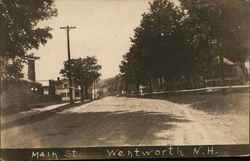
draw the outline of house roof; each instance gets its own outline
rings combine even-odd
[[[24,78],[20,78],[20,81],[34,84],[38,84],[40,85],[42,84],[35,81],[29,80],[31,79]]]
[[[235,63],[231,61],[224,57],[223,60],[224,63],[230,65],[235,65]],[[220,60],[219,56],[218,56],[213,59],[217,62],[220,62]]]
[[[42,85],[42,86],[46,87],[44,86],[49,86],[49,81],[40,81],[39,83],[43,84]]]

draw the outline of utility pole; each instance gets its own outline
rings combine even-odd
[[[69,67],[69,71],[72,71],[70,70],[71,68],[71,64],[70,59],[71,61],[70,50],[70,44],[69,35],[69,31],[70,29],[74,29],[77,27],[69,27],[68,25],[65,27],[60,27],[60,29],[65,29],[67,33],[67,42],[68,56]],[[73,95],[72,90],[73,92],[72,87],[72,79],[71,72],[69,72],[69,88],[70,92],[69,90],[70,98],[70,104],[73,104]]]
[[[219,56],[220,68],[220,75],[221,79],[220,77],[221,81],[221,86],[225,86],[225,81],[224,68],[224,58],[221,52]]]
[[[94,83],[93,81],[92,88],[92,98],[94,101],[95,97],[94,88]]]
[[[2,57],[6,56],[6,33],[5,28],[6,30],[6,25],[4,17],[1,16],[0,19],[0,54]]]

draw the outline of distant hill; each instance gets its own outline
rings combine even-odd
[[[104,79],[100,79],[96,84],[96,88],[101,90],[103,91],[105,95],[115,95],[119,94],[120,88],[120,77],[118,76],[113,77]]]
[[[107,86],[112,82],[114,82],[115,78],[116,77],[112,77],[110,78],[101,79],[97,82],[96,87],[98,88],[102,88]]]

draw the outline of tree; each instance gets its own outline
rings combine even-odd
[[[223,66],[224,63],[223,58],[225,57],[237,63],[243,68],[247,57],[247,51],[250,41],[249,19],[250,7],[250,2],[246,0],[180,0],[180,6],[177,7],[168,0],[154,0],[150,5],[149,12],[143,14],[140,26],[136,28],[134,36],[131,40],[132,44],[130,50],[124,57],[120,67],[121,72],[126,81],[149,86],[149,89],[154,80],[160,79],[164,78],[164,86],[173,89],[177,89],[175,82],[186,82],[184,88],[195,88],[196,86],[193,80],[198,79],[196,75],[206,76],[209,66],[217,55],[220,57],[220,67],[222,84],[223,86],[225,81]]]
[[[120,68],[123,75],[131,81],[134,81],[135,84],[140,84],[149,86],[150,90],[153,80],[162,77],[169,80],[178,79],[188,75],[194,71],[195,67],[194,59],[193,54],[190,50],[188,45],[186,36],[184,31],[182,22],[184,17],[184,12],[180,8],[176,7],[173,3],[168,0],[156,0],[150,3],[150,8],[149,13],[144,13],[142,16],[142,20],[140,26],[136,28],[134,36],[131,40],[132,41],[132,45],[129,52],[125,55]]]
[[[121,61],[121,65],[118,67],[120,67],[121,77],[124,82],[126,82],[126,87],[124,88],[128,91],[137,90],[139,89],[139,84],[143,83],[142,77],[143,71],[138,69],[136,62],[136,59],[135,59],[133,54],[130,52],[123,56],[123,60]],[[146,76],[145,74],[144,76]]]
[[[0,0],[0,28],[1,50],[0,48],[1,56],[1,80],[19,79],[21,75],[22,64],[26,62],[30,59],[35,59],[34,55],[28,53],[30,49],[38,49],[40,45],[45,45],[48,39],[53,38],[49,31],[53,30],[49,27],[41,28],[37,27],[38,22],[57,16],[57,10],[53,6],[55,0]],[[7,61],[12,61],[14,65],[8,65]]]
[[[249,46],[249,26],[249,13],[250,3],[245,0],[209,0],[211,1],[203,0],[180,0],[182,8],[186,11],[185,25],[187,30],[186,31],[189,35],[189,40],[190,44],[199,57],[199,62],[204,65],[211,63],[212,58],[219,55],[220,59],[221,84],[225,86],[225,81],[223,69],[223,57],[229,58],[233,61],[237,63],[243,68],[247,57],[247,46]]]
[[[69,78],[69,74],[71,73],[71,76],[75,83],[81,87],[81,101],[83,101],[83,95],[85,95],[87,99],[88,97],[88,90],[94,81],[98,80],[101,75],[99,72],[100,68],[101,70],[101,65],[98,65],[97,63],[97,59],[94,57],[89,57],[89,56],[85,58],[72,59],[69,61],[65,61],[64,64],[64,70],[63,68],[60,72],[64,77]],[[84,90],[85,88],[85,92]]]

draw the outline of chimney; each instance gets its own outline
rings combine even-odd
[[[33,58],[32,60],[28,60],[28,79],[33,80],[31,81],[36,81],[35,72],[35,61]]]
[[[52,80],[49,80],[49,94],[50,96],[54,96],[55,94],[55,84],[53,83],[56,83]]]

